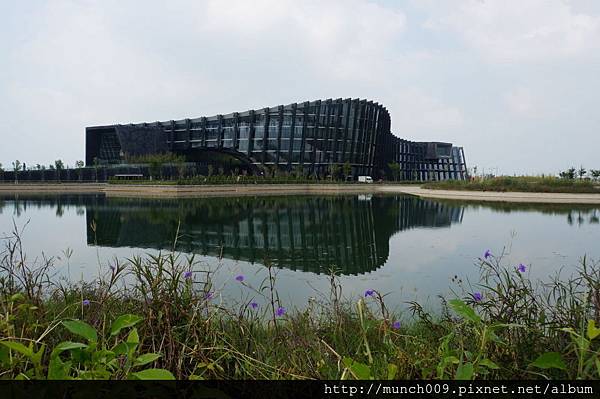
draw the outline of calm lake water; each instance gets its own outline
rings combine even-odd
[[[56,278],[64,278],[90,280],[108,271],[110,261],[172,249],[178,230],[177,251],[197,254],[198,268],[218,269],[215,279],[220,293],[219,300],[235,300],[248,295],[248,290],[234,279],[236,275],[243,274],[248,284],[258,287],[266,276],[265,259],[277,268],[277,292],[288,307],[304,307],[309,298],[329,293],[328,270],[334,267],[339,271],[344,297],[357,298],[367,289],[373,288],[388,294],[387,301],[392,308],[399,307],[406,301],[416,300],[434,309],[438,305],[437,295],[447,295],[460,288],[452,281],[454,276],[476,284],[480,272],[475,263],[487,248],[497,255],[506,249],[506,265],[526,264],[531,278],[545,278],[562,270],[563,275],[571,274],[585,254],[592,259],[600,259],[600,206],[498,204],[478,204],[429,200],[400,195],[299,196],[179,199],[108,198],[102,195],[21,196],[0,196],[0,236],[6,236],[13,230],[13,223],[24,229],[23,242],[29,259],[54,256]]]

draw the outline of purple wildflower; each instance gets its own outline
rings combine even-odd
[[[372,296],[373,296],[375,292],[373,289],[369,289],[365,291],[364,295],[365,297]]]
[[[283,307],[278,307],[278,309],[276,311],[276,316],[280,317],[282,316],[286,313],[286,309]]]
[[[213,299],[214,295],[214,293],[212,292],[206,292],[204,296],[204,297],[206,300],[210,300]]]
[[[490,249],[486,250],[484,254],[484,258],[487,259],[492,255],[490,250],[488,250]]]
[[[90,304],[91,303],[89,299],[85,299],[82,301],[82,305],[85,306],[89,306]]]
[[[235,277],[235,281],[236,280],[240,282],[243,282],[245,278],[244,275],[239,275]]]
[[[184,274],[184,278],[188,280],[192,278],[193,274],[192,271],[186,271]]]
[[[476,292],[472,294],[473,298],[476,302],[480,302],[483,298],[482,294],[480,292]]]
[[[396,322],[392,323],[392,328],[395,329],[400,329],[401,325],[400,321],[394,321]]]
[[[112,272],[115,272],[115,266],[111,265],[109,266]]]
[[[250,305],[251,308],[252,306],[252,309],[257,309],[259,307],[258,303],[254,302],[251,302]]]
[[[521,263],[521,265],[520,263],[517,269],[519,272],[524,273],[526,272],[526,267],[525,265]]]

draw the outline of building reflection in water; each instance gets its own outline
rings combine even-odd
[[[178,251],[260,263],[271,262],[274,266],[317,273],[327,273],[333,266],[342,274],[359,274],[375,270],[388,260],[390,237],[397,232],[418,227],[446,227],[462,221],[463,207],[451,206],[407,196],[330,196],[326,197],[300,196],[291,197],[167,199],[95,198],[93,203],[86,203],[87,233],[88,244],[111,247],[125,247],[171,249],[178,231],[177,247]]]
[[[178,232],[177,247],[178,251],[259,263],[271,262],[274,266],[317,273],[326,273],[334,266],[340,274],[353,275],[370,272],[385,264],[389,255],[389,243],[391,236],[398,232],[414,228],[442,228],[462,221],[465,206],[419,199],[411,196],[290,196],[184,199],[151,199],[106,197],[100,194],[80,195],[0,196],[0,211],[10,203],[15,214],[26,213],[28,208],[55,208],[56,217],[60,217],[66,212],[85,213],[88,245],[106,247],[126,247],[171,250]]]

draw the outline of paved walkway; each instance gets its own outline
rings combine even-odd
[[[533,203],[549,203],[572,204],[600,204],[600,194],[549,193],[514,192],[467,191],[455,190],[437,190],[425,189],[415,186],[382,186],[379,191],[391,193],[395,192],[416,195],[420,197],[429,198],[479,201],[508,202]]]

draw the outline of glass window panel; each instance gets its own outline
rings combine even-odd
[[[314,160],[314,155],[312,151],[305,151],[304,156],[304,161],[307,162],[313,162]]]
[[[216,129],[212,129],[207,131],[206,136],[207,140],[216,140],[218,137],[218,132]]]
[[[297,138],[301,138],[302,136],[302,126],[295,126],[294,133],[294,137]]]
[[[266,152],[265,155],[265,162],[275,162],[276,160],[276,153],[274,152]]]
[[[244,126],[239,128],[239,137],[242,138],[248,138],[249,136],[249,132],[250,128],[248,126]]]
[[[312,152],[313,145],[312,147],[312,141],[306,140],[305,141],[305,151],[310,152]]]
[[[233,127],[223,128],[223,138],[226,139],[232,139],[234,134],[233,129]]]

